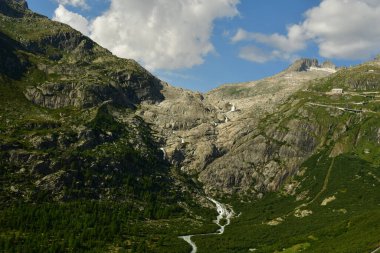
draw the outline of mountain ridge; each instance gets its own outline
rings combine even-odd
[[[218,229],[213,222],[215,215],[206,196],[215,196],[232,205],[240,215],[232,219],[223,236],[195,238],[197,246],[206,252],[246,252],[256,248],[258,252],[278,252],[302,249],[306,252],[324,252],[332,248],[337,252],[372,250],[378,245],[379,217],[378,205],[380,124],[379,117],[380,63],[376,60],[349,68],[337,68],[331,63],[320,64],[314,59],[301,59],[280,73],[261,80],[219,87],[205,94],[174,87],[158,79],[133,60],[118,58],[75,30],[29,11],[25,1],[7,0],[0,2],[0,200],[0,251],[41,252],[52,250],[63,252],[190,252],[189,245],[176,237],[181,235],[205,234]]]

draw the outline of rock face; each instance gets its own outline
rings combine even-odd
[[[319,67],[319,64],[317,59],[300,59],[296,61],[288,68],[288,71],[295,72],[307,71],[310,67]]]
[[[28,5],[26,1],[27,0],[4,0],[0,1],[0,13],[6,14],[6,15],[14,17],[21,17],[25,15],[25,13],[29,11],[28,9]]]
[[[350,121],[334,125],[319,119],[318,110],[310,110],[305,101],[313,96],[321,96],[336,86],[349,90],[377,90],[379,85],[377,74],[379,70],[377,62],[361,67],[356,71],[339,70],[336,74],[336,67],[328,62],[321,65],[314,59],[300,59],[284,71],[272,77],[252,82],[224,85],[205,94],[179,89],[157,79],[133,60],[119,59],[84,36],[65,25],[53,22],[28,10],[23,1],[2,1],[0,7],[0,52],[5,54],[0,60],[0,97],[9,102],[0,105],[0,165],[15,173],[32,175],[33,186],[53,192],[57,199],[65,198],[64,189],[69,185],[76,189],[84,186],[92,188],[89,193],[98,198],[114,196],[110,193],[126,183],[117,179],[126,176],[147,185],[141,178],[152,177],[163,178],[171,176],[159,169],[173,166],[178,174],[186,174],[201,182],[207,193],[244,193],[260,196],[265,192],[277,190],[287,178],[297,172],[301,164],[323,145],[332,145],[330,156],[334,157],[348,150],[344,142],[335,143],[348,128]],[[329,107],[329,114],[339,116],[341,112]],[[315,89],[313,80],[326,80]],[[374,136],[379,140],[377,126]],[[20,37],[18,31],[28,31]]]
[[[336,65],[329,61],[324,62],[321,66],[323,68],[336,69]]]
[[[28,5],[26,0],[14,0],[12,1],[18,3],[21,7],[22,8],[25,10],[28,9]]]
[[[92,199],[131,199],[138,196],[132,188],[150,191],[153,184],[162,184],[162,189],[171,190],[176,186],[172,185],[167,162],[163,160],[156,139],[149,126],[132,111],[141,104],[152,104],[161,102],[164,98],[162,93],[163,83],[133,60],[119,59],[89,39],[68,26],[52,21],[29,10],[25,1],[1,0],[0,5],[0,164],[1,171],[0,202],[21,199],[29,201],[50,200],[58,201],[81,198]]]
[[[301,60],[296,63],[297,67],[289,69],[273,77],[254,82],[222,86],[204,95],[176,88],[166,85],[163,90],[164,100],[157,104],[145,104],[136,112],[154,127],[161,139],[161,144],[169,161],[187,174],[197,176],[198,180],[202,182],[206,191],[210,193],[216,192],[232,193],[237,192],[244,193],[253,192],[257,194],[264,192],[276,190],[286,178],[297,170],[300,163],[312,153],[318,145],[318,141],[309,133],[318,134],[318,126],[300,121],[289,122],[282,128],[276,128],[275,124],[266,126],[265,131],[262,127],[262,121],[267,115],[275,113],[279,105],[285,103],[292,94],[304,88],[307,82],[314,79],[329,76],[326,72],[302,71],[312,66],[318,66],[318,62],[314,60]]]
[[[55,83],[46,82],[38,86],[27,88],[24,93],[25,97],[34,103],[48,108],[55,109],[73,106],[86,108],[95,106],[107,101],[111,101],[116,105],[130,107],[132,107],[142,101],[151,102],[155,102],[160,100],[162,96],[159,92],[160,81],[152,78],[152,80],[146,80],[142,82],[134,81],[130,79],[124,82],[96,83],[88,83],[75,81],[68,83],[59,82]]]
[[[237,140],[236,143],[227,154],[213,162],[209,167],[200,174],[200,180],[207,183],[208,191],[218,191],[220,188],[229,193],[240,192],[252,192],[257,194],[276,190],[281,186],[283,181],[290,175],[297,171],[301,162],[313,152],[318,144],[317,139],[313,138],[314,134],[318,134],[318,127],[301,121],[291,121],[285,127],[290,130],[288,132],[273,125],[263,132],[257,129],[253,129],[251,133]]]
[[[241,193],[253,192],[259,194],[263,192],[276,190],[283,181],[296,170],[301,162],[312,153],[320,142],[312,136],[319,134],[318,125],[297,120],[287,122],[279,126],[272,122],[264,126],[263,119],[277,111],[280,105],[286,103],[291,95],[304,88],[307,81],[326,76],[330,73],[306,70],[319,64],[316,60],[302,59],[285,71],[273,77],[253,82],[222,86],[206,94],[197,93],[173,87],[157,79],[133,60],[118,59],[89,39],[65,25],[51,21],[28,10],[24,1],[10,1],[1,2],[0,44],[4,56],[0,62],[0,76],[19,81],[15,86],[20,94],[15,98],[26,97],[19,104],[29,103],[24,116],[15,115],[16,108],[5,112],[6,117],[0,119],[0,133],[4,137],[1,142],[0,162],[16,173],[31,173],[33,184],[40,190],[53,192],[56,199],[65,199],[71,194],[62,192],[68,185],[76,190],[84,186],[92,188],[88,191],[94,198],[112,197],[111,192],[122,183],[117,181],[118,177],[130,175],[137,179],[162,167],[163,157],[181,172],[194,177],[202,182],[206,192]],[[1,94],[12,93],[3,86]],[[20,38],[18,31],[25,31]],[[78,170],[82,171],[80,175],[73,173]],[[17,120],[24,117],[27,122]],[[2,106],[5,110],[10,106]]]
[[[46,77],[32,86],[28,87],[24,93],[26,98],[39,105],[49,108],[55,109],[69,106],[86,107],[96,106],[106,101],[111,101],[117,105],[126,106],[130,107],[143,101],[152,103],[161,101],[163,97],[160,91],[162,87],[161,81],[153,76],[132,60],[123,60],[115,58],[107,51],[102,49],[87,38],[76,32],[64,32],[58,29],[56,32],[38,40],[29,41],[24,41],[22,46],[25,50],[39,54],[45,54],[47,48],[53,48],[59,52],[71,52],[73,53],[65,58],[58,52],[50,56],[48,60],[53,60],[53,64],[49,63],[36,65],[38,71],[44,73]],[[83,65],[81,68],[76,69],[71,67],[72,64]],[[56,76],[53,80],[48,76]]]
[[[133,60],[118,59],[109,52],[78,32],[66,25],[51,21],[28,10],[26,2],[22,1],[7,0],[1,2],[2,9],[8,8],[10,12],[17,12],[21,14],[14,16],[3,10],[3,20],[0,26],[0,42],[5,49],[6,62],[1,70],[13,78],[21,75],[28,66],[33,68],[29,86],[24,93],[27,99],[38,105],[53,109],[61,108],[70,106],[85,107],[95,106],[110,100],[117,105],[130,107],[143,101],[152,103],[159,102],[163,99],[161,92],[162,86],[161,82]],[[39,60],[20,57],[12,53],[17,50],[24,51],[40,56]],[[17,32],[18,28],[26,31],[21,38]],[[30,63],[38,60],[38,64]],[[6,35],[1,31],[6,31]]]

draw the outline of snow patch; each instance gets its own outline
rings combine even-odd
[[[308,71],[323,71],[331,73],[336,73],[337,71],[336,69],[330,68],[326,68],[314,67],[310,67]]]

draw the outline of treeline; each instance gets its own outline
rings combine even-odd
[[[138,205],[130,203],[97,202],[93,201],[67,203],[25,204],[18,204],[0,211],[0,225],[1,229],[0,238],[0,252],[20,252],[24,253],[33,252],[103,252],[111,247],[116,247],[120,253],[128,249],[133,252],[150,252],[149,249],[146,235],[149,234],[141,224],[144,220],[153,218],[168,218],[179,214],[180,210],[176,207],[167,206],[155,207]],[[155,243],[160,243],[158,238]]]

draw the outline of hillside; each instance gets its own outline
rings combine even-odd
[[[289,97],[288,101],[280,106],[277,111],[260,121],[257,136],[250,139],[261,138],[266,145],[264,150],[270,150],[268,161],[280,162],[285,150],[290,150],[295,154],[302,152],[300,168],[290,172],[291,177],[286,176],[282,185],[277,192],[264,195],[261,199],[254,200],[248,197],[239,202],[234,198],[229,199],[241,214],[232,224],[223,236],[208,238],[201,237],[195,240],[200,248],[206,248],[206,243],[209,250],[200,252],[342,252],[370,252],[379,247],[380,215],[380,190],[379,148],[380,138],[379,84],[380,62],[376,60],[348,69],[344,69],[328,77],[310,82],[304,89]],[[343,94],[331,94],[331,88],[343,88]],[[298,143],[293,137],[296,133],[302,137]]]
[[[248,83],[223,86],[204,95],[180,97],[168,97],[162,103],[145,107],[144,118],[155,117],[156,126],[165,117],[174,121],[164,127],[174,148],[172,160],[185,171],[202,182],[207,193],[225,197],[225,202],[231,203],[237,213],[241,212],[223,236],[196,236],[194,240],[200,252],[369,252],[379,247],[379,190],[379,119],[379,61],[375,60],[356,66],[332,71],[331,63],[318,66],[317,62],[304,59],[297,62],[282,73],[264,80]],[[193,107],[195,98],[207,105],[206,109]],[[187,117],[183,123],[176,126],[183,114]],[[162,110],[154,112],[155,105]],[[203,120],[198,124],[196,116]],[[177,103],[170,103],[172,98]]]
[[[180,89],[174,90],[169,86],[163,89],[164,101],[154,104],[144,104],[136,112],[149,123],[162,139],[162,147],[168,160],[189,175],[202,182],[206,192],[231,194],[237,192],[245,194],[253,190],[252,184],[256,181],[254,186],[256,195],[275,190],[281,185],[281,178],[284,170],[288,170],[285,166],[296,167],[300,164],[286,154],[283,158],[287,164],[281,168],[264,154],[265,150],[261,150],[260,140],[253,140],[252,136],[256,134],[259,122],[267,115],[274,112],[278,106],[284,103],[293,94],[299,90],[303,89],[308,81],[328,76],[332,73],[319,66],[316,60],[301,59],[286,70],[272,77],[257,81],[240,84],[224,85],[206,94],[196,93]],[[259,176],[255,171],[261,173],[261,170],[268,170],[267,175]],[[335,66],[330,69],[335,71]],[[252,141],[246,142],[251,137]],[[315,70],[309,70],[312,66]]]
[[[159,140],[150,126],[133,112],[142,102],[150,104],[164,100],[161,90],[165,84],[152,75],[133,60],[120,59],[70,27],[50,20],[29,10],[25,1],[0,0],[0,169],[0,206],[0,251],[35,252],[62,250],[92,252],[115,248],[155,248],[166,239],[184,247],[185,243],[176,240],[176,235],[192,229],[192,225],[185,227],[177,224],[188,223],[198,227],[204,223],[212,223],[209,218],[199,218],[196,222],[194,216],[211,214],[212,210],[199,208],[194,199],[204,200],[202,192],[198,186],[181,175],[165,160],[159,146]],[[150,226],[155,220],[157,224],[152,232]],[[163,246],[163,252],[171,251]],[[203,206],[212,206],[206,202]]]
[[[119,58],[70,27],[32,12],[24,0],[0,0],[0,252],[190,252],[193,245],[180,236],[185,236],[198,247],[198,252],[370,252],[380,247],[380,58],[349,68],[337,68],[330,62],[320,63],[314,59],[300,59],[277,75],[252,82],[224,85],[205,94],[174,87],[158,79],[133,60]],[[224,233],[214,233],[223,228]]]
[[[18,178],[2,183],[2,197],[16,195],[33,198],[33,193],[47,191],[56,199],[69,199],[71,194],[84,194],[93,198],[113,198],[106,192],[98,192],[101,184],[110,185],[102,188],[109,192],[119,184],[117,177],[125,173],[151,177],[153,166],[161,167],[162,171],[156,169],[153,173],[165,173],[166,168],[149,127],[140,119],[133,115],[133,109],[141,100],[154,102],[161,100],[159,81],[133,61],[119,59],[84,36],[65,25],[53,22],[24,8],[20,13],[21,17],[7,16],[8,12],[2,13],[1,32],[1,47],[3,51],[1,74],[1,133],[2,161],[8,173],[20,172]],[[63,193],[65,185],[81,188],[85,184],[91,192]],[[33,176],[33,186],[19,185],[25,174]],[[111,155],[114,159],[118,152],[120,161],[109,162]],[[121,163],[127,164],[129,171],[121,169]],[[114,174],[114,178],[105,179],[109,173]]]

